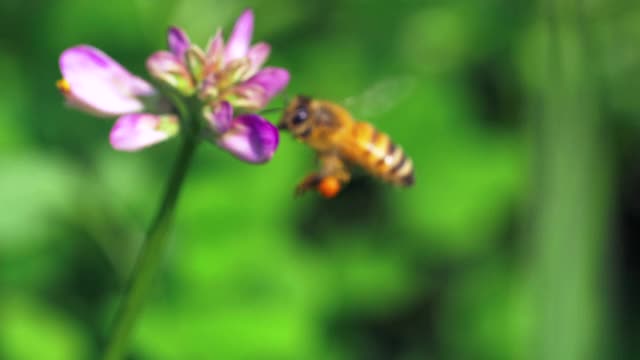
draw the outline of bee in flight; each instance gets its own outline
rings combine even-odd
[[[315,187],[324,197],[335,197],[351,178],[349,166],[355,165],[360,167],[370,174],[389,183],[406,187],[414,184],[414,169],[412,160],[405,154],[401,147],[393,143],[389,136],[377,130],[369,123],[354,120],[347,110],[332,102],[314,99],[306,96],[297,96],[288,105],[277,128],[290,131],[294,137],[312,147],[318,154],[320,170],[305,177],[296,189],[296,194],[301,194]]]

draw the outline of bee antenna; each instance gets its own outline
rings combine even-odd
[[[291,97],[289,93],[288,92],[284,92],[282,97],[284,102],[283,108],[284,107],[286,107],[289,103],[291,99]]]
[[[261,109],[260,114],[270,113],[282,111],[283,107],[274,107],[276,108],[271,108],[262,110]]]

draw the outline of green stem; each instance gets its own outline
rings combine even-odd
[[[609,164],[606,128],[600,114],[598,103],[598,85],[594,75],[597,68],[596,60],[589,52],[589,34],[584,26],[587,20],[580,1],[566,0],[544,0],[544,10],[547,47],[544,53],[547,77],[544,82],[541,114],[538,118],[535,131],[537,138],[535,145],[536,167],[536,210],[533,233],[533,277],[536,288],[536,336],[534,350],[530,352],[532,359],[553,359],[572,360],[608,358],[603,347],[607,333],[604,321],[605,300],[602,291],[605,287],[602,274],[606,269],[606,247],[610,193]]]
[[[144,301],[149,291],[155,274],[166,250],[169,229],[181,187],[198,142],[196,137],[185,133],[182,146],[173,167],[167,186],[163,201],[149,230],[147,237],[139,254],[131,278],[123,296],[103,359],[108,360],[115,360],[122,359],[126,349],[130,333],[142,309]]]

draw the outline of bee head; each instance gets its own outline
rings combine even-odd
[[[289,103],[281,120],[278,126],[278,129],[291,131],[296,137],[303,138],[307,137],[311,131],[310,117],[311,113],[311,98],[307,96],[298,95]]]

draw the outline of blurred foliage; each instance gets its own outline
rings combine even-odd
[[[56,59],[64,48],[86,42],[104,50],[132,71],[145,76],[144,61],[149,53],[164,46],[167,25],[183,26],[195,41],[204,44],[220,25],[226,31],[243,8],[255,8],[257,38],[274,46],[270,63],[288,68],[293,75],[288,94],[303,93],[348,104],[356,114],[389,134],[414,158],[417,184],[410,190],[396,189],[360,175],[338,199],[327,201],[312,195],[294,199],[293,186],[314,165],[314,152],[284,134],[275,160],[264,166],[245,165],[210,146],[201,146],[181,198],[168,255],[133,341],[133,359],[521,359],[531,355],[538,319],[529,264],[532,260],[530,229],[534,135],[540,115],[540,93],[551,86],[545,71],[545,2],[484,0],[419,1],[311,0],[234,1],[222,0],[0,1],[0,74],[6,94],[0,98],[0,259],[0,359],[96,359],[120,291],[156,206],[177,145],[176,141],[134,154],[114,152],[107,141],[111,121],[99,120],[65,107],[53,84],[60,77]],[[637,271],[636,257],[622,256],[638,233],[640,161],[640,88],[640,4],[629,0],[585,0],[582,30],[591,41],[587,47],[595,101],[601,112],[602,140],[611,147],[602,158],[616,186],[611,236],[596,239],[611,263],[601,278],[616,279],[603,296],[610,308],[599,307],[589,298],[575,298],[581,308],[605,319],[601,332],[607,353],[618,358],[637,358],[640,323],[635,302],[640,291],[627,283]],[[559,286],[569,285],[562,269],[557,273]],[[575,120],[563,130],[570,134],[581,125]],[[601,144],[589,144],[591,151],[599,151]]]

